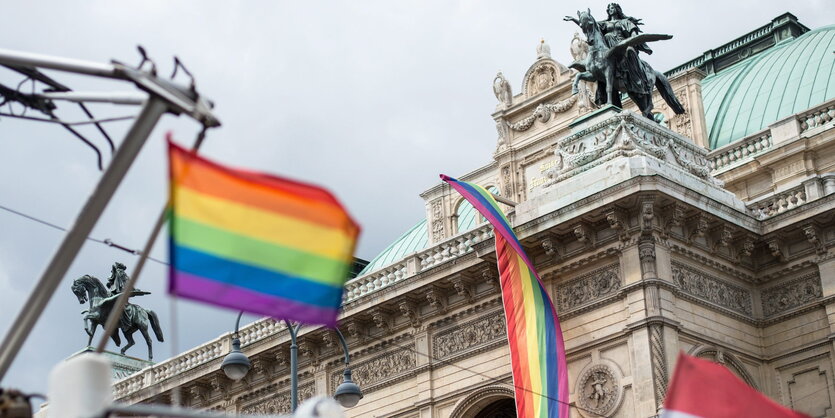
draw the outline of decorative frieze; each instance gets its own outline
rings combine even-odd
[[[491,315],[477,319],[441,332],[433,336],[433,357],[436,359],[443,359],[471,348],[488,344],[495,341],[501,340],[506,338],[506,326],[503,312],[500,311]]]
[[[795,308],[816,300],[822,297],[822,289],[820,279],[817,274],[811,274],[762,291],[761,299],[764,317],[768,317],[782,313],[790,309]]]
[[[694,268],[676,263],[672,263],[673,280],[678,285],[681,292],[717,305],[749,316],[753,313],[752,306],[752,297],[749,291],[740,287],[730,284],[708,275]]]
[[[290,391],[283,391],[273,396],[245,406],[241,409],[241,413],[245,414],[268,415],[282,415],[290,413]],[[298,392],[299,404],[308,399],[314,396],[315,389],[313,382],[299,385]]]
[[[561,101],[553,103],[540,103],[529,116],[514,123],[506,125],[511,129],[515,131],[525,131],[529,129],[533,126],[534,121],[538,120],[542,123],[548,122],[553,114],[562,113],[568,110],[577,102],[577,95],[573,95],[570,97]]]
[[[351,366],[353,381],[359,385],[364,393],[369,393],[381,387],[383,383],[389,383],[395,379],[405,376],[414,371],[416,364],[416,352],[408,348],[402,348],[383,354],[377,357]],[[340,369],[331,373],[331,392],[335,391],[336,387],[343,382],[343,370]]]
[[[563,313],[600,299],[608,295],[615,293],[620,287],[621,281],[620,282],[618,264],[613,264],[585,274],[557,287],[557,308],[560,313]]]

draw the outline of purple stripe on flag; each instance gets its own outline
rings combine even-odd
[[[310,324],[321,324],[331,327],[336,327],[338,310],[318,307],[304,304],[299,302],[257,292],[178,271],[172,268],[170,274],[169,293],[226,307],[247,312],[265,315],[278,319],[288,319]]]

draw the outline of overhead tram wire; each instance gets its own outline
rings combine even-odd
[[[25,218],[57,230],[66,232],[67,228],[55,224],[5,206],[0,205],[0,209],[4,210],[8,212]],[[124,246],[117,243],[108,238],[102,239],[104,240],[88,236],[86,239],[113,248],[135,255],[141,255],[141,251]],[[147,258],[159,264],[169,266],[168,262],[149,256]]]

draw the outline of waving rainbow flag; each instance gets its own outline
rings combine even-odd
[[[441,175],[441,179],[447,182],[478,210],[493,225],[504,309],[507,322],[508,341],[510,346],[517,416],[527,418],[569,418],[568,376],[561,327],[554,307],[537,273],[506,218],[490,192],[477,185]]]
[[[169,139],[170,177],[170,257],[169,292],[175,295],[248,312],[313,324],[335,325],[359,230],[358,226],[335,198],[327,191],[318,187],[264,174],[228,168],[206,160],[172,143]]]

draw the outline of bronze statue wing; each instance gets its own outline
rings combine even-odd
[[[572,63],[568,66],[568,67],[576,70],[580,72],[586,72],[587,70],[584,61],[576,61]]]
[[[105,298],[101,300],[98,306],[104,306],[109,304],[113,304],[118,298],[121,294],[117,294],[112,296]],[[137,296],[141,296],[150,294],[152,293],[144,291],[138,290],[133,290],[131,293],[131,297]]]
[[[673,35],[659,34],[639,34],[626,39],[615,45],[606,52],[606,58],[614,54],[621,54],[627,48],[631,46],[634,47],[644,43],[672,39]]]

